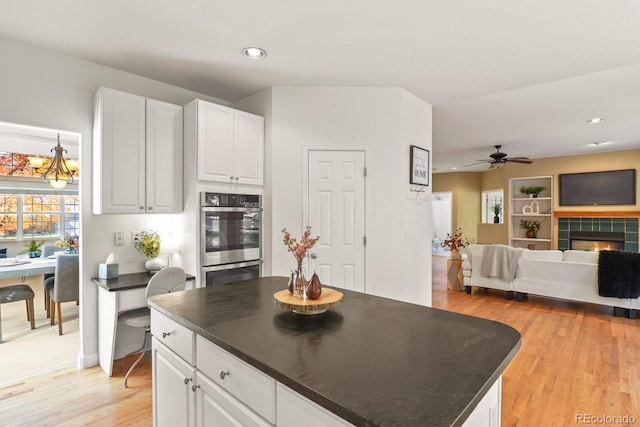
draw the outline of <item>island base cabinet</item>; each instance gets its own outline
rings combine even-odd
[[[196,389],[197,427],[221,427],[226,426],[233,427],[237,426],[252,427],[271,427],[272,425],[243,405],[221,388],[198,372]]]
[[[351,424],[333,414],[280,383],[277,383],[277,423],[278,427],[298,427],[303,425],[306,427],[332,427],[353,426]]]
[[[463,427],[501,427],[501,408],[502,386],[502,377],[500,376],[478,404],[474,410],[464,422]]]
[[[196,372],[195,368],[185,362],[174,353],[162,344],[154,337],[152,341],[152,381],[153,417],[153,426],[158,427],[173,427],[178,426],[195,427],[195,394],[192,388]]]

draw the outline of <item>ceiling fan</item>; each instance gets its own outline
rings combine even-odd
[[[527,157],[507,157],[506,153],[500,151],[501,145],[495,145],[496,152],[489,155],[490,159],[480,160],[476,163],[464,166],[471,166],[476,165],[482,163],[490,163],[490,169],[502,167],[508,162],[528,164],[531,164],[533,161]]]

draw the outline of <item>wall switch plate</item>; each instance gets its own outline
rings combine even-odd
[[[124,232],[116,232],[114,233],[115,245],[118,246],[124,246],[125,242],[124,241]]]

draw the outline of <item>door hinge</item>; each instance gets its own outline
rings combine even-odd
[[[366,177],[367,175],[367,169],[366,165],[363,169],[363,176]]]
[[[363,236],[363,245],[366,246],[367,244],[367,237],[365,236]]]

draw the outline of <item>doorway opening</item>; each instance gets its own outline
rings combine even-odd
[[[49,261],[55,268],[55,259],[47,260],[49,253],[36,255],[31,260],[25,251],[33,242],[41,248],[64,251],[80,234],[79,171],[81,133],[0,122],[0,248],[6,249],[6,261],[24,262]],[[33,315],[35,329],[31,329],[23,301],[2,304],[1,311],[2,343],[0,343],[0,365],[13,368],[0,370],[0,386],[12,384],[30,377],[64,368],[77,366],[80,343],[81,306],[73,302],[61,303],[63,336],[58,334],[58,324],[51,325],[45,305],[44,278],[42,274],[34,275],[18,271],[10,272],[8,268],[0,271],[0,287],[21,284],[29,286],[35,294],[33,302],[34,310]],[[65,181],[52,183],[42,177],[51,162],[59,139],[65,162],[73,165],[75,176],[71,184]]]
[[[452,204],[453,192],[434,192],[432,195],[433,230],[432,245],[432,251],[433,255],[449,255],[441,245],[441,243],[445,240],[447,235],[452,233]]]

